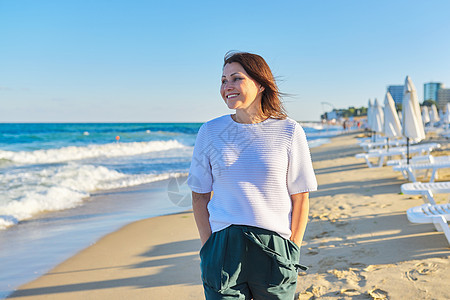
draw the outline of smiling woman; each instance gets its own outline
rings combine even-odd
[[[251,78],[240,64],[234,62],[225,65],[223,72],[222,78],[221,93],[222,97],[230,109],[236,109],[245,110],[248,115],[262,115],[261,106],[261,95],[264,89],[264,88]]]
[[[316,190],[317,186],[305,133],[297,122],[287,117],[280,100],[280,94],[269,67],[261,56],[249,53],[230,53],[225,56],[220,93],[228,108],[235,110],[235,114],[227,115],[209,121],[202,125],[197,136],[188,181],[193,197],[193,211],[203,246],[200,251],[202,278],[206,299],[293,299],[297,282],[297,268],[305,268],[299,264],[300,248],[307,222],[309,207],[309,192]]]
[[[287,115],[280,99],[281,94],[279,91],[269,67],[262,57],[254,54],[228,52],[225,57],[224,61],[221,90],[220,91],[223,99],[230,109],[238,109],[235,116],[232,116],[235,121],[241,120],[241,123],[254,123],[270,117],[280,119],[284,119]],[[261,119],[251,120],[249,116],[259,116]]]

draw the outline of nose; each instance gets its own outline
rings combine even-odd
[[[223,85],[223,89],[228,91],[232,89],[233,88],[231,83],[229,82],[227,82]]]

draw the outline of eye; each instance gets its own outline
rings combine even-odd
[[[242,80],[244,79],[240,77],[236,77],[235,76],[234,81]]]
[[[226,80],[222,80],[221,83],[222,85],[226,83],[228,81]]]

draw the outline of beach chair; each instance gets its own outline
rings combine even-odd
[[[387,150],[386,149],[380,150],[372,150],[367,153],[360,153],[355,155],[356,158],[364,158],[369,168],[378,167],[382,167],[386,158],[399,155],[404,159],[406,159],[407,151],[407,147],[394,147],[396,148],[391,148]],[[431,151],[435,149],[440,147],[440,144],[434,143],[426,143],[428,144],[415,145],[409,147],[409,151],[410,155],[429,155]],[[378,158],[378,164],[375,165],[370,162],[370,158]]]
[[[395,171],[399,171],[403,173],[406,172],[408,180],[413,182],[417,182],[417,176],[416,171],[421,170],[426,170],[431,171],[431,174],[429,182],[434,182],[438,177],[438,173],[437,173],[439,169],[443,169],[450,168],[450,156],[443,156],[438,160],[428,163],[419,163],[415,164],[403,165],[394,166],[393,168]]]
[[[415,156],[410,159],[410,164],[431,163],[436,163],[445,162],[449,160],[450,160],[450,157],[446,156],[437,156],[437,157],[430,155],[427,155],[423,156]],[[393,166],[406,165],[408,160],[404,159],[400,159],[398,160],[391,160],[387,161],[386,165],[389,166]],[[424,178],[428,177],[430,170],[428,169],[424,169],[426,170],[415,170],[415,177],[419,176],[423,176]],[[405,179],[409,180],[409,176],[408,173],[406,169],[401,171],[401,172]]]
[[[412,223],[422,223],[420,224],[430,223],[434,224],[436,230],[440,232],[444,232],[446,238],[450,246],[450,229],[447,223],[450,219],[450,204],[439,204],[435,205],[429,204],[424,204],[420,206],[413,207],[407,210],[407,216],[408,220]]]
[[[426,183],[418,182],[402,184],[401,186],[401,190],[403,194],[414,195],[422,195],[425,203],[429,202],[431,204],[435,205],[436,203],[434,199],[434,194],[445,194],[450,193],[450,182],[449,181],[445,182],[438,182]]]
[[[386,138],[383,138],[383,140],[376,142],[366,141],[359,143],[359,147],[360,146],[367,152],[373,149],[377,149],[384,148],[388,145],[387,144]],[[390,140],[389,142],[389,146],[391,147],[395,147],[402,146],[406,145],[406,140],[404,139],[400,139],[402,140]]]
[[[430,162],[435,158],[431,155],[423,155],[418,156],[415,156],[410,159],[410,163],[426,163]],[[405,159],[398,159],[396,160],[388,160],[386,163],[387,166],[392,166],[403,165],[407,164],[407,160]]]

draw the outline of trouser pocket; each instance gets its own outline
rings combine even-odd
[[[227,246],[228,236],[225,228],[224,230],[217,232],[213,233],[207,241],[203,246],[200,251],[200,257],[201,261],[200,265],[201,271],[201,275],[203,283],[207,285],[214,290],[219,291],[223,289],[227,288],[228,282],[228,277],[224,275],[223,268]]]
[[[278,256],[274,257],[271,264],[271,274],[268,281],[269,285],[273,285],[275,286],[287,284],[296,284],[297,280],[300,255],[300,251],[299,247],[295,245],[292,241],[288,240],[276,235],[274,238],[274,249]]]
[[[249,231],[250,232],[245,232],[246,237],[256,245],[268,258],[266,277],[267,284],[271,286],[277,286],[285,284],[295,284],[297,279],[297,268],[302,267],[298,264],[300,256],[300,248],[289,240],[283,238],[275,233],[264,233],[260,234]]]

